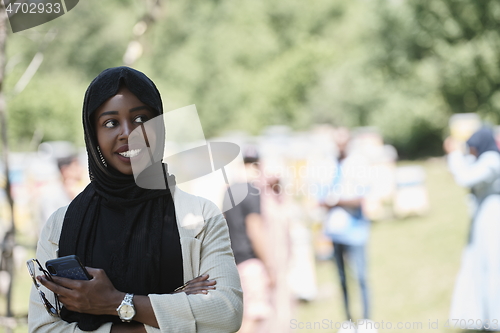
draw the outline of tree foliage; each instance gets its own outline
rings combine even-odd
[[[82,144],[80,116],[84,90],[92,78],[105,68],[120,65],[128,43],[135,38],[143,45],[143,56],[133,65],[153,78],[162,93],[166,110],[196,103],[207,137],[231,130],[243,130],[256,134],[268,125],[285,124],[299,131],[318,123],[353,126],[376,126],[390,143],[394,144],[405,158],[441,154],[441,141],[446,132],[449,115],[459,112],[477,112],[486,120],[496,124],[500,119],[499,21],[500,3],[494,0],[438,0],[316,1],[282,0],[270,1],[258,0],[193,0],[164,2],[161,11],[148,21],[148,30],[140,37],[133,37],[134,25],[146,14],[148,2],[138,0],[98,1],[82,1],[72,11],[58,19],[25,32],[10,35],[7,89],[12,138],[18,142],[29,142],[36,128],[44,131],[44,140],[68,139]],[[44,52],[44,62],[22,94],[14,95],[14,86],[37,51]],[[52,41],[46,32],[57,33]]]

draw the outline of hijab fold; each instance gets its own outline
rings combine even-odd
[[[500,153],[492,131],[487,127],[482,127],[471,136],[467,141],[467,145],[470,147],[474,147],[477,151],[478,157],[484,153],[488,151],[492,151]]]
[[[71,202],[66,213],[59,242],[59,257],[76,254],[85,266],[96,267],[95,262],[101,262],[104,270],[116,289],[125,292],[141,295],[170,293],[177,287],[183,284],[182,256],[172,196],[169,188],[158,190],[143,189],[137,186],[132,175],[125,175],[104,164],[99,151],[93,116],[98,107],[117,93],[121,86],[125,86],[142,102],[150,107],[159,115],[163,113],[161,97],[154,83],[142,73],[127,67],[117,67],[105,70],[93,80],[86,92],[83,107],[83,123],[91,183]],[[90,315],[70,311],[63,307],[60,318],[68,322],[77,322],[80,329],[87,331],[95,330],[105,322],[121,322],[117,316]],[[154,154],[156,166],[162,163],[163,144],[159,144]],[[175,176],[168,175],[168,184],[175,185]],[[111,260],[101,261],[97,259],[105,255]],[[159,142],[163,142],[162,131],[157,138]],[[95,240],[111,240],[105,243]]]

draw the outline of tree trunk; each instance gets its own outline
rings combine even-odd
[[[8,230],[5,234],[2,244],[2,269],[8,271],[10,278],[7,294],[7,304],[6,313],[7,317],[13,317],[12,306],[12,289],[14,278],[14,272],[13,251],[15,243],[14,203],[11,194],[11,189],[9,177],[9,169],[7,129],[6,107],[5,96],[3,92],[3,86],[5,71],[4,72],[6,59],[5,50],[7,35],[7,17],[3,1],[0,4],[0,126],[2,142],[5,179],[5,191],[9,206],[11,222]],[[6,332],[11,332],[11,328],[6,327]]]

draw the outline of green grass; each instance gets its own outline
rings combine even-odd
[[[25,263],[26,260],[34,257],[34,250],[29,250],[25,255],[26,257],[21,260],[20,264],[16,269],[14,277],[12,309],[14,315],[18,320],[18,324],[13,333],[28,333],[27,323],[27,319],[29,296],[32,284],[32,281],[28,273]],[[0,314],[5,317],[6,311],[6,298],[3,294],[0,298]],[[0,332],[8,332],[5,328],[0,327]]]
[[[443,328],[448,316],[455,279],[459,268],[461,252],[465,244],[469,225],[469,219],[465,199],[466,191],[455,184],[443,159],[434,159],[417,163],[425,168],[427,175],[426,185],[430,200],[431,208],[428,216],[378,222],[373,224],[370,242],[368,247],[372,318],[376,322],[391,322],[394,326],[398,322],[422,322],[422,328],[396,329],[380,329],[379,332],[460,332],[461,330]],[[324,319],[340,322],[344,321],[344,314],[336,268],[331,262],[319,262],[317,266],[317,277],[320,297],[316,301],[298,306],[297,315],[298,320],[306,322],[322,321]],[[360,318],[361,314],[360,296],[355,281],[351,278],[348,285],[352,294],[353,311],[355,318]],[[428,324],[439,320],[439,329],[429,329]],[[321,329],[317,332],[336,332],[336,329]],[[311,333],[316,330],[303,330]]]

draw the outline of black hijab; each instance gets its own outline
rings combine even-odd
[[[500,152],[492,132],[488,127],[483,127],[475,132],[467,141],[467,145],[470,147],[474,147],[477,151],[478,157],[484,153],[488,151],[494,151],[498,153]]]
[[[154,83],[141,72],[127,67],[117,67],[105,70],[94,79],[86,91],[83,108],[83,123],[91,183],[71,202],[66,213],[59,242],[59,257],[76,253],[85,266],[103,268],[116,289],[125,292],[141,295],[170,293],[183,283],[182,257],[173,201],[169,188],[157,190],[144,189],[137,186],[132,175],[125,175],[106,165],[99,151],[93,115],[97,108],[117,93],[121,86],[125,86],[142,102],[152,108],[158,115],[163,113],[161,97]],[[70,311],[63,307],[60,318],[68,322],[77,322],[80,330],[95,330],[105,322],[121,322],[117,316],[105,316],[84,314]],[[161,165],[162,145],[157,145],[158,149],[154,153],[156,165]],[[175,178],[169,176],[168,184],[175,184]],[[161,131],[158,135],[158,142],[162,142]]]

